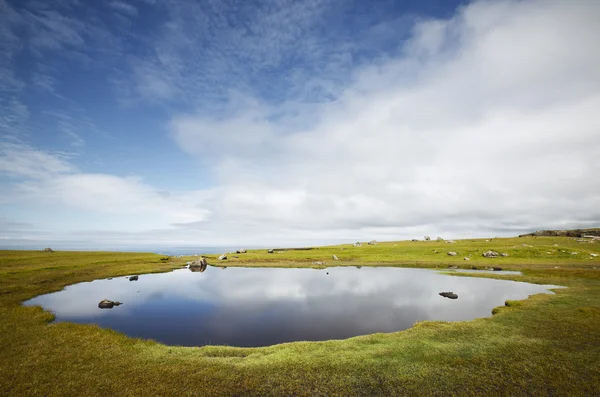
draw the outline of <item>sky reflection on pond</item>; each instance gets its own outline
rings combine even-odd
[[[492,308],[501,305],[508,299],[523,299],[532,294],[546,292],[550,286],[481,278],[448,276],[424,269],[339,267],[323,269],[215,268],[210,266],[203,274],[182,269],[167,273],[140,275],[138,281],[131,282],[125,277],[75,284],[62,291],[37,297],[24,304],[40,305],[56,314],[56,320],[83,323],[95,323],[135,337],[149,338],[171,345],[199,346],[209,344],[240,346],[263,346],[292,341],[339,339],[378,332],[393,332],[408,328],[419,320],[467,320],[491,315]],[[103,298],[124,303],[111,309],[99,309],[98,304]],[[437,295],[443,291],[454,291],[459,297],[456,301]]]

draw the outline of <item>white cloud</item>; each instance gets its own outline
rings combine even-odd
[[[311,108],[309,113],[289,102],[281,108],[255,104],[227,118],[208,118],[203,115],[181,115],[172,121],[172,133],[183,150],[217,161],[216,168],[223,183],[215,214],[224,219],[244,219],[271,228],[291,228],[329,230],[332,236],[341,229],[371,228],[373,234],[386,234],[385,228],[428,226],[450,232],[457,231],[452,222],[472,224],[471,232],[488,230],[502,224],[508,231],[520,227],[553,226],[600,220],[600,163],[594,159],[600,158],[600,54],[594,39],[600,36],[600,5],[593,2],[531,1],[527,2],[505,1],[500,3],[480,2],[466,7],[449,21],[424,21],[415,27],[415,36],[405,45],[405,56],[356,71],[356,79],[334,103]],[[284,108],[287,113],[300,113],[310,127],[289,132],[297,118],[272,117]]]

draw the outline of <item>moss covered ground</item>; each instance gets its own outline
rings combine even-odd
[[[229,396],[388,396],[392,395],[581,396],[600,395],[600,258],[589,254],[600,254],[600,242],[586,243],[563,237],[526,237],[510,239],[468,239],[454,242],[390,242],[354,247],[347,245],[267,253],[265,249],[230,255],[228,261],[217,261],[214,255],[207,256],[211,265],[296,267],[335,266],[370,266],[375,265],[444,268],[455,266],[468,268],[493,266],[522,271],[523,275],[485,275],[530,282],[568,286],[552,295],[536,295],[524,301],[510,301],[494,310],[494,316],[467,322],[422,322],[408,330],[387,334],[375,334],[336,341],[291,343],[262,348],[240,348],[217,346],[190,348],[167,346],[151,341],[136,339],[97,326],[52,322],[53,316],[40,308],[21,306],[23,301],[40,294],[58,290],[69,284],[114,276],[168,271],[184,264],[188,259],[141,253],[0,251],[0,395],[59,395],[88,396],[120,395]],[[480,255],[489,249],[509,253],[508,257],[488,259]],[[447,256],[448,251],[458,252],[456,257]]]

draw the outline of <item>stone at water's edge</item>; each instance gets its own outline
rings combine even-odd
[[[136,275],[129,277],[129,281],[136,281],[138,280],[138,276]]]
[[[191,262],[189,266],[189,270],[193,272],[204,272],[206,269],[208,264],[206,258],[202,257],[201,258],[194,260],[196,261]]]
[[[101,309],[111,309],[115,306],[118,306],[122,304],[121,302],[113,301],[106,299],[105,299],[100,302],[99,301],[98,307]]]
[[[458,295],[452,292],[440,292],[439,295],[450,299],[457,299],[458,297]]]

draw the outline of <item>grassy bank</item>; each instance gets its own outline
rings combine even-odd
[[[225,347],[179,348],[131,338],[97,326],[50,322],[53,316],[40,308],[20,306],[23,300],[78,282],[113,276],[165,271],[179,267],[187,258],[170,258],[149,254],[0,251],[0,395],[257,395],[360,395],[599,395],[600,388],[600,258],[589,259],[591,253],[600,253],[600,243],[581,243],[569,238],[547,237],[517,239],[465,240],[450,244],[442,242],[397,242],[358,247],[348,245],[269,254],[264,250],[232,255],[224,263],[209,255],[210,264],[234,266],[318,266],[313,262],[325,262],[325,266],[341,265],[360,266],[381,264],[398,266],[445,267],[495,266],[523,271],[524,276],[501,276],[537,283],[566,285],[554,295],[540,295],[496,309],[493,317],[467,322],[422,322],[410,330],[389,334],[377,334],[336,341],[286,344],[263,348],[248,349]],[[509,253],[508,257],[488,259],[480,255],[489,249]],[[447,256],[448,251],[458,252],[456,257]]]

